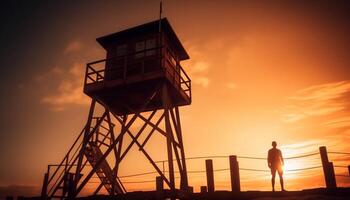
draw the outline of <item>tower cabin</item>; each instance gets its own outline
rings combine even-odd
[[[98,38],[97,41],[106,51],[106,59],[93,62],[87,64],[84,87],[84,93],[106,106],[113,112],[118,115],[125,115],[137,112],[144,112],[163,108],[162,94],[158,94],[143,108],[144,103],[154,92],[156,88],[166,84],[168,97],[172,106],[181,106],[191,104],[191,80],[180,65],[180,62],[189,58],[189,56],[166,18],[165,18]]]

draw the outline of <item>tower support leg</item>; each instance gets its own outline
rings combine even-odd
[[[165,118],[165,125],[166,133],[167,147],[168,159],[169,177],[170,185],[170,189],[174,191],[175,190],[175,186],[174,167],[173,162],[172,143],[172,133],[170,121],[169,112],[170,107],[169,102],[169,98],[166,84],[164,84],[162,88],[162,94],[164,110]]]
[[[126,193],[122,183],[118,177],[118,171],[120,171],[120,164],[133,145],[136,145],[152,165],[159,175],[158,181],[164,182],[171,191],[171,199],[177,198],[176,191],[175,171],[178,170],[180,174],[180,190],[184,192],[188,192],[188,182],[184,148],[178,107],[174,105],[171,99],[170,89],[167,83],[160,83],[154,90],[141,106],[133,110],[122,102],[116,102],[129,110],[127,115],[121,116],[116,114],[105,105],[101,104],[104,109],[104,114],[96,116],[97,112],[96,106],[97,100],[92,100],[86,124],[71,148],[61,163],[58,168],[63,170],[64,173],[70,173],[69,182],[72,187],[61,195],[64,198],[74,198],[79,195],[95,173],[102,180],[93,194],[97,194],[104,186],[110,195]],[[164,153],[167,158],[168,166],[168,174],[162,171],[144,147],[154,132],[160,133],[166,140],[167,149]],[[58,195],[62,184],[65,185],[64,179],[57,173],[57,180],[49,191],[44,193],[50,193],[49,198]],[[155,102],[155,96],[161,97],[162,108],[155,109],[151,112],[144,112],[148,105]],[[115,125],[112,121],[112,117],[120,123],[120,131],[114,132]],[[106,159],[112,156],[115,158],[115,164],[111,167]],[[135,126],[139,126],[137,119],[144,123],[139,130],[133,134]],[[147,131],[148,136],[141,142],[141,135]],[[131,136],[131,141],[125,139],[125,137]],[[86,173],[83,177],[80,173]],[[158,119],[152,121],[153,117]],[[113,151],[114,155],[109,156]],[[56,175],[57,169],[53,175]]]
[[[181,127],[179,109],[177,105],[175,108],[175,112],[176,120],[173,120],[177,122],[176,123],[177,130],[176,131],[180,147],[181,155],[182,169],[181,178],[181,182],[180,189],[184,191],[188,191],[188,184],[187,169],[185,155],[183,141],[182,136],[182,132]]]
[[[88,141],[88,137],[90,133],[90,129],[94,112],[96,103],[96,99],[92,99],[89,111],[89,113],[86,125],[85,126],[84,134],[83,139],[82,146],[79,153],[77,165],[75,174],[74,179],[74,189],[73,187],[74,192],[72,193],[75,193],[76,188],[80,179],[81,178],[80,173],[82,167],[82,163],[84,155],[85,148]]]

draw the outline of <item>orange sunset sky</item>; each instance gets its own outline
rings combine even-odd
[[[276,140],[285,157],[301,155],[318,152],[318,146],[325,145],[329,151],[350,152],[350,48],[349,3],[345,1],[234,1],[230,0],[206,1],[164,0],[163,15],[167,17],[190,56],[190,60],[181,63],[192,80],[193,100],[192,105],[180,108],[186,156],[226,156],[230,155],[266,157],[272,141]],[[0,195],[16,193],[38,195],[48,163],[59,163],[86,122],[90,100],[82,91],[85,63],[105,58],[105,50],[94,40],[98,37],[157,19],[159,10],[159,0],[104,1],[10,1],[1,6],[1,66],[0,161]],[[286,190],[298,190],[306,188],[325,187],[321,168],[298,172],[285,172]],[[270,190],[270,172],[252,172],[241,170],[241,190]],[[120,175],[125,175],[153,171],[152,167],[136,147],[122,165]],[[321,166],[320,157],[316,156],[286,161],[286,170]],[[229,170],[215,172],[216,190],[230,190]],[[159,137],[152,140],[148,147],[158,161],[165,159],[160,152],[165,151],[164,141]],[[268,170],[266,160],[255,160],[239,159],[240,167]],[[207,182],[204,173],[189,173],[189,183],[196,191]],[[350,155],[329,154],[330,159],[337,167],[350,165]],[[154,190],[155,183],[125,183],[128,190]],[[187,161],[188,171],[205,170],[204,159]],[[214,169],[225,169],[229,167],[227,158],[214,158]],[[129,182],[154,180],[155,174],[123,180]],[[350,186],[350,177],[337,176],[338,186]],[[348,175],[347,168],[335,168],[337,175]]]

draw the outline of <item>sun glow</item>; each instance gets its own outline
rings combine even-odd
[[[296,160],[286,160],[284,166],[283,165],[283,169],[285,176],[285,177],[290,178],[298,178],[300,171],[294,171],[296,170],[304,168],[305,164],[304,166],[303,162],[299,162]]]

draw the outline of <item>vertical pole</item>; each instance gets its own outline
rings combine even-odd
[[[326,186],[328,188],[330,187],[329,180],[328,165],[328,161],[329,163],[328,158],[327,151],[325,146],[323,146],[319,147],[319,148],[321,159],[324,175]]]
[[[328,159],[327,150],[325,146],[321,146],[319,149],[321,158],[324,175],[326,184],[327,189],[328,188],[332,188],[336,187],[335,182],[336,184],[335,180],[333,164],[330,164],[329,160]],[[332,172],[333,169],[333,174]]]
[[[115,188],[117,182],[119,167],[121,160],[121,154],[123,142],[123,137],[122,135],[117,148],[117,144],[114,148],[115,161],[114,172],[114,181],[112,190],[114,195],[115,191]],[[110,119],[109,111],[107,117],[108,121],[110,134],[112,139],[110,145],[112,145],[112,142],[115,141],[114,128],[114,127],[112,124],[111,117]],[[127,118],[127,115],[124,115],[121,122],[121,129],[120,133],[121,135],[124,131]]]
[[[213,161],[210,159],[208,159],[205,161],[206,165],[206,170],[207,180],[207,184],[208,192],[214,192],[215,188],[214,187],[214,180],[213,165]]]
[[[47,191],[48,177],[48,173],[45,173],[44,177],[42,190],[41,193],[41,199],[46,200],[47,198]]]
[[[348,171],[350,177],[350,165],[348,165]]]
[[[207,186],[201,186],[200,189],[200,193],[206,193],[207,191]]]
[[[160,4],[159,15],[159,32],[161,32],[161,26],[162,12],[162,0],[160,0]]]
[[[163,199],[163,189],[164,191],[163,178],[161,176],[157,176],[156,179],[156,199],[159,200]]]
[[[334,169],[333,162],[329,162],[328,165],[330,176],[330,182],[331,188],[335,188],[337,187],[336,182],[335,173]]]
[[[180,152],[181,150],[181,156],[182,168],[183,168],[181,176],[181,186],[180,186],[182,190],[188,190],[188,180],[187,171],[185,154],[184,149],[183,141],[182,136],[182,132],[181,127],[179,109],[177,105],[175,108],[175,113],[177,129],[177,135],[179,142],[179,143],[181,147]]]
[[[162,98],[164,106],[165,123],[167,144],[168,161],[170,185],[170,190],[172,190],[172,192],[175,192],[175,185],[174,168],[173,164],[172,145],[172,138],[170,134],[172,133],[170,121],[169,112],[169,104],[168,97],[167,86],[168,85],[164,84],[162,90]]]
[[[232,155],[230,156],[229,157],[230,170],[231,182],[231,188],[233,192],[240,192],[240,180],[239,169],[239,165],[237,160],[237,156],[233,155]]]
[[[194,190],[193,186],[188,186],[188,191],[189,193],[193,193],[194,191]]]

